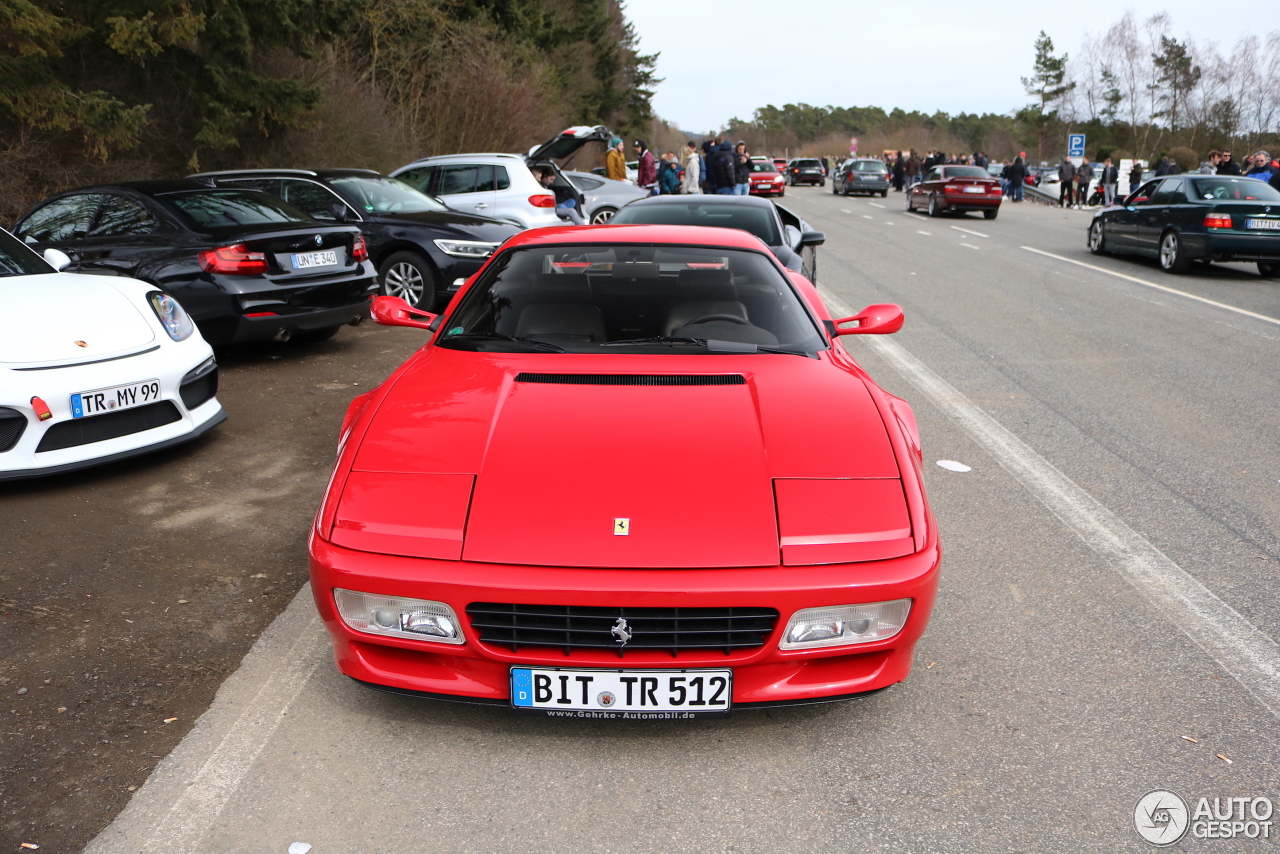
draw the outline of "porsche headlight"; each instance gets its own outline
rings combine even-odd
[[[175,341],[181,341],[190,337],[195,332],[195,325],[187,313],[173,297],[159,291],[153,291],[147,295],[150,305],[169,336]]]
[[[433,241],[440,250],[451,256],[481,259],[486,258],[496,249],[499,244],[492,242],[437,239]]]

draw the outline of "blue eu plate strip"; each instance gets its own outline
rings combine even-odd
[[[532,706],[532,674],[530,670],[522,669],[512,669],[511,677],[512,704],[516,706]]]
[[[84,416],[82,398],[80,394],[73,394],[70,399],[73,418],[80,418]]]

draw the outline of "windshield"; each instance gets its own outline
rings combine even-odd
[[[396,178],[345,177],[329,180],[330,185],[365,213],[414,213],[447,211],[445,205]]]
[[[514,249],[500,254],[447,320],[436,344],[452,349],[497,352],[643,353],[750,353],[779,350],[809,354],[826,347],[819,330],[771,256],[748,251],[701,247],[592,244]]]
[[[987,178],[991,177],[987,171],[981,167],[965,166],[951,166],[945,168],[945,176],[947,179],[962,178]]]
[[[751,164],[751,171],[755,173],[778,173],[773,163],[761,161],[753,161]]]
[[[619,210],[609,222],[618,224],[691,225],[740,229],[754,235],[770,246],[782,245],[777,219],[771,206],[765,201],[759,205],[708,201],[703,202],[660,203],[654,204],[632,203]]]
[[[1255,178],[1200,178],[1191,180],[1194,187],[1193,198],[1201,200],[1280,202],[1280,191]]]
[[[862,172],[878,172],[883,173],[887,171],[885,164],[878,161],[860,161],[854,164],[855,171]]]
[[[283,223],[305,223],[316,222],[310,216],[263,192],[237,189],[212,189],[160,194],[158,197],[177,209],[185,218],[200,228],[226,228]]]
[[[32,250],[3,230],[0,230],[0,277],[19,275],[46,274],[54,272],[53,268]]]

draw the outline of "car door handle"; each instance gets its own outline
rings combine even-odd
[[[476,209],[481,209],[486,208],[489,206],[485,203],[476,203],[475,206]]]

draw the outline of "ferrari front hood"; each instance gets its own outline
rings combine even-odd
[[[0,281],[0,363],[19,365],[48,365],[85,362],[134,351],[153,342],[156,333],[132,300],[113,286],[110,279],[97,276],[57,273]]]
[[[877,411],[861,381],[826,362],[791,356],[637,358],[540,356],[512,358],[432,349],[398,381],[376,414],[354,463],[356,471],[476,474],[462,549],[463,560],[559,566],[628,567],[772,566],[780,563],[773,481],[779,477],[898,477],[898,470]]]

